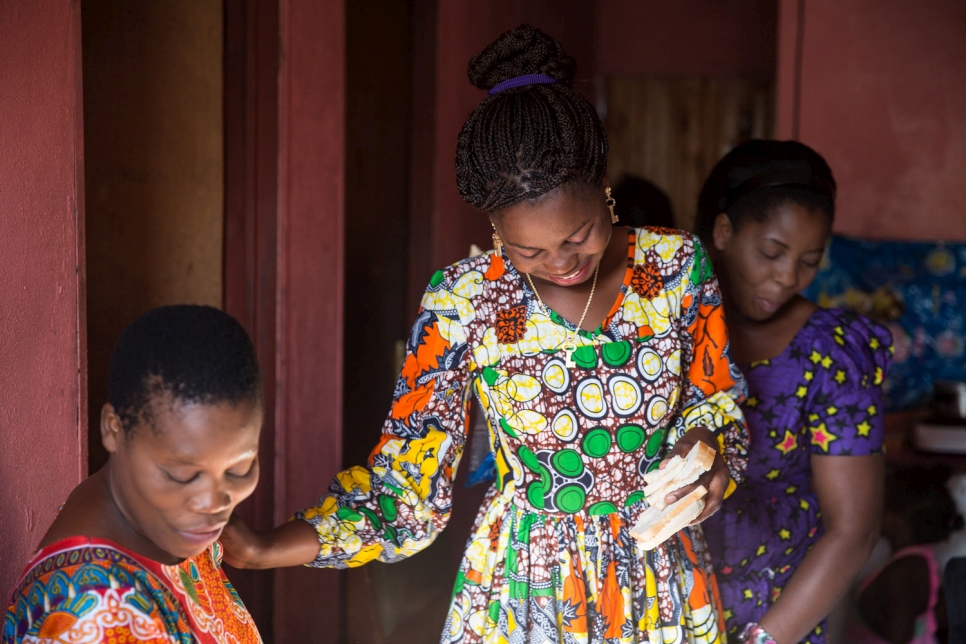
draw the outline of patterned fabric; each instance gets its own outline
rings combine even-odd
[[[552,642],[720,642],[722,635],[717,593],[701,529],[687,529],[654,551],[642,552],[628,533],[644,506],[641,475],[657,466],[670,447],[690,428],[701,424],[716,432],[732,476],[738,480],[745,466],[747,434],[738,406],[744,382],[729,360],[719,289],[704,250],[696,239],[678,231],[644,229],[628,231],[628,264],[620,294],[603,324],[593,334],[580,330],[574,367],[567,369],[559,348],[574,326],[554,313],[548,315],[506,256],[490,253],[463,261],[435,274],[423,299],[383,435],[367,466],[340,472],[319,504],[296,515],[316,525],[321,546],[315,566],[354,567],[375,559],[390,562],[418,552],[433,541],[450,516],[453,478],[465,442],[468,398],[474,391],[487,418],[498,475],[478,516],[458,577],[442,641],[466,643]]]
[[[201,554],[176,566],[166,566],[140,556],[108,541],[75,536],[43,548],[30,561],[13,594],[4,621],[3,644],[37,643],[80,644],[192,644],[241,644],[262,642],[254,622],[221,569],[221,549],[217,542]]]
[[[966,381],[966,243],[865,240],[833,235],[820,271],[804,295],[826,308],[840,306],[862,313],[888,326],[894,339],[895,353],[893,364],[884,386],[886,411],[916,409],[928,405],[935,380]]]
[[[889,367],[892,341],[887,329],[859,315],[839,309],[817,309],[776,359],[750,364],[745,370],[750,395],[742,405],[752,438],[746,477],[719,512],[703,523],[725,607],[729,633],[734,634],[748,622],[758,622],[777,597],[810,548],[822,534],[817,497],[809,483],[811,455],[858,456],[883,452],[882,384]],[[814,644],[826,642],[824,621],[804,641]]]

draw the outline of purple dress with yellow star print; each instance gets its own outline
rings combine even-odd
[[[749,427],[751,442],[746,478],[725,502],[721,510],[703,524],[717,575],[729,633],[732,638],[748,622],[760,620],[822,532],[817,496],[810,485],[811,455],[858,456],[883,453],[882,382],[891,361],[892,340],[888,329],[858,314],[839,309],[818,309],[813,313],[783,352],[773,359],[741,366],[748,383],[749,397],[742,406]],[[811,644],[826,643],[826,621],[821,622],[804,641]]]

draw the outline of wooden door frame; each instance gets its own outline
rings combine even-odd
[[[313,502],[327,488],[328,480],[342,464],[342,412],[345,65],[344,3],[340,0],[225,0],[225,196],[224,307],[248,329],[256,345],[264,380],[266,417],[261,443],[262,479],[252,499],[239,508],[240,515],[260,530],[285,521],[294,511]],[[341,576],[337,571],[283,569],[272,572],[230,571],[267,642],[338,641],[342,633]]]
[[[276,377],[277,207],[278,98],[277,93],[278,59],[278,9],[276,0],[241,0],[224,2],[224,256],[223,269],[224,309],[238,319],[248,331],[255,343],[263,378],[265,417],[260,443],[260,482],[251,498],[236,509],[239,515],[257,529],[269,529],[274,523],[274,506]],[[231,578],[263,634],[273,632],[274,571],[237,570],[231,572]]]

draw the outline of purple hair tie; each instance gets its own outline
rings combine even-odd
[[[544,74],[527,74],[511,78],[496,85],[488,90],[488,95],[494,95],[505,90],[529,85],[546,84],[557,84],[559,80]]]

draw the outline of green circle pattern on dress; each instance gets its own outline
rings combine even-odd
[[[567,477],[574,478],[579,476],[583,473],[584,467],[583,461],[581,456],[575,449],[563,449],[553,454],[551,458],[551,463],[555,470],[562,475]]]
[[[591,370],[597,368],[597,354],[594,345],[585,345],[576,348],[572,355],[575,365],[583,369]]]
[[[531,482],[527,487],[526,493],[528,501],[535,507],[539,509],[545,509],[546,505],[546,497],[552,488],[552,474],[544,465],[538,464],[539,469],[537,471],[541,479]]]
[[[624,504],[626,508],[642,500],[646,497],[646,493],[641,490],[634,492],[630,494]]]
[[[506,434],[512,438],[518,438],[518,433],[508,423],[504,418],[500,418],[498,422],[500,426]]]
[[[373,523],[374,527],[381,528],[382,522],[380,518],[373,510],[369,508],[364,506],[358,507],[358,511]]]
[[[397,509],[394,497],[386,494],[381,494],[378,498],[378,503],[383,515],[387,521],[394,521],[397,516]]]
[[[603,361],[608,365],[612,367],[620,367],[627,363],[631,355],[631,347],[629,341],[621,341],[617,342],[612,342],[602,345],[601,350]]]
[[[522,463],[530,470],[539,475],[540,479],[531,482],[527,487],[526,492],[527,500],[536,508],[542,510],[545,508],[545,498],[552,488],[552,475],[545,465],[540,463],[536,455],[527,446],[520,446],[517,453]]]
[[[492,386],[496,383],[500,376],[500,375],[496,370],[491,367],[485,367],[482,371],[482,375],[484,380],[488,386]]]
[[[526,493],[527,499],[531,505],[538,509],[543,510],[545,507],[545,491],[542,485],[538,480],[530,483],[527,487]]]
[[[640,425],[630,424],[619,428],[616,434],[616,441],[619,449],[625,453],[630,453],[636,451],[644,444],[646,437],[645,430]]]
[[[574,484],[562,486],[556,494],[554,501],[556,506],[563,512],[572,514],[578,512],[583,509],[586,499],[586,492],[581,486]]]
[[[357,512],[348,506],[340,507],[336,512],[336,516],[341,520],[345,521],[356,522],[362,519],[362,515]]]
[[[588,514],[592,516],[598,516],[615,513],[618,509],[614,504],[608,501],[603,501],[591,505],[588,509]]]
[[[539,473],[541,465],[533,451],[523,444],[518,450],[518,454],[522,463],[531,470]]]
[[[589,456],[595,458],[602,458],[609,452],[612,445],[612,438],[610,434],[606,429],[598,427],[587,432],[581,444],[582,450]]]
[[[656,457],[660,451],[667,433],[667,428],[660,428],[653,433],[647,440],[645,447],[645,456],[649,459]]]

